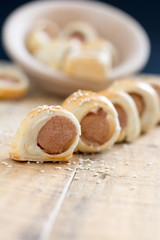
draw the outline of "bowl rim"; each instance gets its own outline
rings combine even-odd
[[[138,37],[143,43],[143,50],[141,53],[141,57],[138,61],[134,61],[134,65],[128,64],[128,70],[119,69],[123,72],[119,74],[119,77],[123,77],[123,75],[129,75],[137,72],[144,67],[148,60],[150,55],[151,47],[149,38],[145,30],[141,24],[134,18],[124,11],[116,7],[109,4],[95,1],[85,0],[78,0],[76,1],[72,0],[48,1],[50,0],[44,1],[38,1],[26,3],[20,6],[16,10],[12,11],[5,21],[2,27],[2,42],[5,50],[8,55],[13,60],[20,64],[22,67],[28,71],[31,71],[33,75],[37,76],[37,73],[48,77],[49,81],[53,81],[52,78],[55,78],[61,81],[64,77],[66,80],[61,82],[69,81],[72,84],[76,86],[76,82],[74,78],[66,76],[63,73],[44,65],[36,60],[27,50],[25,45],[25,49],[29,57],[30,58],[21,58],[19,54],[13,50],[14,48],[8,39],[8,35],[10,34],[10,29],[13,21],[15,21],[18,16],[27,9],[34,8],[38,6],[43,6],[47,5],[56,8],[56,6],[61,6],[67,3],[66,7],[75,6],[84,7],[84,5],[90,7],[105,11],[108,10],[117,15],[117,18],[127,20],[127,24],[130,24],[131,28],[133,28],[135,33]],[[110,73],[109,79],[113,79],[117,77],[118,73],[114,74],[114,71]],[[27,61],[30,59],[32,61]]]

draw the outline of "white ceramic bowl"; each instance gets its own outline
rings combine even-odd
[[[147,61],[150,53],[150,45],[148,37],[146,33],[139,23],[127,14],[120,10],[109,5],[96,2],[84,1],[36,1],[24,5],[13,12],[7,19],[4,25],[2,34],[4,46],[8,55],[26,71],[31,78],[38,83],[38,85],[52,92],[59,94],[67,95],[78,89],[102,90],[107,85],[108,81],[113,79],[137,72],[143,68]],[[61,27],[70,22],[76,20],[82,20],[92,24],[98,31],[100,35],[113,43],[117,48],[120,58],[118,64],[111,72],[105,84],[98,84],[86,82],[85,80],[78,80],[67,76],[62,72],[57,71],[39,62],[30,54],[26,48],[25,41],[26,35],[34,22],[35,21],[42,18],[46,18],[53,19]]]

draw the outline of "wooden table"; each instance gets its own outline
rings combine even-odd
[[[160,239],[160,131],[160,127],[155,128],[145,135],[142,136],[132,144],[118,144],[108,151],[99,154],[85,155],[75,154],[71,163],[22,163],[10,160],[8,154],[10,147],[11,140],[19,124],[24,117],[31,109],[44,104],[61,104],[62,99],[40,93],[32,94],[30,96],[20,101],[1,101],[0,104],[0,240],[76,240],[151,240]]]

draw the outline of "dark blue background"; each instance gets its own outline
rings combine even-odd
[[[143,71],[145,72],[154,73],[160,73],[160,68],[159,64],[160,56],[160,3],[157,2],[159,1],[143,0],[113,0],[103,1],[101,2],[105,2],[115,6],[123,10],[135,18],[144,28],[147,32],[149,36],[151,43],[151,48],[152,46],[150,59],[147,65]],[[0,3],[0,29],[1,29],[4,21],[9,14],[16,8],[25,3],[26,3],[30,1],[20,0],[1,0]],[[7,59],[7,57],[3,49],[2,42],[0,42],[0,59]]]

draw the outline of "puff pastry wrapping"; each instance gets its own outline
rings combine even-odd
[[[29,87],[29,80],[27,76],[15,65],[7,62],[0,62],[0,98],[3,99],[17,99],[23,97],[26,93]]]
[[[64,38],[70,40],[79,40],[81,42],[90,42],[94,40],[98,37],[98,34],[94,28],[89,24],[85,22],[81,21],[76,21],[74,22],[68,23],[63,29],[60,35],[61,38]]]
[[[75,42],[70,42],[63,39],[58,39],[51,41],[50,43],[34,52],[34,56],[40,61],[45,64],[51,67],[59,70],[63,70],[63,66],[67,60],[68,56],[69,55],[74,51],[80,50],[81,46],[79,43]]]
[[[132,79],[133,78],[127,78],[129,79],[124,79],[115,81],[114,83],[110,85],[110,88],[116,90],[122,90],[129,94],[132,97],[136,104],[139,114],[141,126],[141,131],[144,132],[148,131],[151,128],[158,122],[159,112],[159,106],[158,97],[154,89],[148,84],[141,81],[137,81]]]
[[[102,96],[90,91],[83,91],[79,90],[67,98],[64,102],[62,106],[66,109],[74,114],[78,120],[81,126],[81,136],[78,145],[76,149],[82,152],[99,152],[107,149],[111,147],[116,141],[119,135],[120,131],[120,127],[117,113],[114,107],[110,101],[106,97]]]
[[[41,19],[37,21],[29,32],[26,38],[26,44],[27,48],[31,53],[35,53],[38,50],[42,48],[51,42],[54,38],[58,36],[59,32],[59,28],[57,24],[54,22],[48,19]]]
[[[50,106],[44,105],[32,110],[22,122],[15,135],[12,142],[11,147],[10,157],[15,160],[24,161],[28,160],[31,161],[38,161],[36,160],[45,161],[65,161],[71,158],[74,150],[78,144],[80,133],[80,126],[78,121],[73,114],[59,106]]]
[[[128,142],[131,142],[135,140],[140,134],[140,129],[141,131],[140,125],[140,121],[137,109],[135,103],[131,97],[126,93],[122,91],[119,91],[107,89],[106,90],[100,91],[99,94],[103,95],[109,99],[112,103],[116,109],[118,113],[119,120],[121,128],[121,131],[118,138],[116,142],[121,142],[125,140]]]
[[[101,39],[97,39],[97,40],[90,42],[84,43],[81,48],[77,49],[77,51],[73,51],[69,53],[67,57],[62,70],[70,76],[75,77],[82,79],[85,79],[85,81],[96,82],[106,82],[106,78],[109,72],[114,65],[117,60],[117,53],[113,45],[109,42]]]
[[[143,81],[149,84],[156,92],[158,96],[159,102],[159,123],[160,121],[160,77],[159,77],[155,75],[138,75],[137,77],[136,75],[136,80],[139,81]]]

